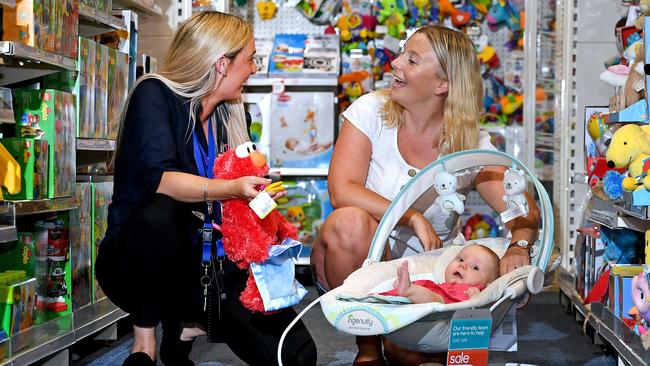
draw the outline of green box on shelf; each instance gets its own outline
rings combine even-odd
[[[0,323],[2,328],[9,335],[13,335],[26,330],[33,325],[36,317],[36,279],[32,278],[24,279],[11,284],[0,284]],[[0,277],[4,277],[6,273],[0,273]]]
[[[72,304],[73,310],[80,308],[92,302],[93,271],[92,266],[92,229],[93,225],[92,218],[92,193],[91,184],[87,182],[85,183],[77,183],[75,186],[75,195],[80,203],[79,208],[70,211],[71,266],[72,270]]]
[[[11,194],[7,192],[6,188],[2,187],[2,191],[4,199],[9,200],[27,200],[47,198],[48,193],[47,189],[48,145],[47,140],[39,140],[28,138],[3,138],[0,142],[17,162],[21,168],[21,190],[16,194]]]
[[[92,209],[93,215],[93,269],[98,251],[106,231],[107,227],[108,205],[111,203],[113,190],[113,182],[92,182],[93,205]],[[94,301],[100,300],[106,296],[93,276],[93,297]]]
[[[75,154],[75,94],[50,89],[38,90],[21,89],[16,91],[15,105],[17,136],[48,140],[48,198],[67,197],[72,196],[72,190],[75,180],[76,167]]]

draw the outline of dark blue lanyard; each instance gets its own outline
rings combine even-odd
[[[201,176],[213,179],[213,166],[216,158],[217,150],[212,128],[212,118],[208,122],[208,151],[207,155],[199,141],[195,130],[193,134],[193,145],[194,156],[198,171]],[[213,209],[207,208],[204,218],[204,223],[202,233],[203,240],[202,261],[204,265],[210,264],[211,256],[213,225],[216,221],[219,225],[221,222],[220,202],[216,201],[212,205]],[[217,240],[217,257],[222,258],[225,254],[221,240]]]

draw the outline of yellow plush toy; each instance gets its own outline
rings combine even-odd
[[[650,155],[650,125],[643,125],[629,124],[621,127],[614,133],[610,142],[606,155],[607,162],[609,168],[628,168],[629,177],[625,178],[622,183],[623,189],[630,191],[640,188],[639,185],[641,182],[646,189],[650,189],[650,176],[647,175],[639,181],[644,170],[644,162]]]
[[[645,257],[645,264],[646,264],[650,265],[650,230],[647,230],[645,233],[645,245],[644,249]]]

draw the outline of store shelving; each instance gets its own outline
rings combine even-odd
[[[130,9],[151,15],[160,16],[162,15],[162,11],[161,7],[156,4],[150,5],[139,0],[113,0],[113,8],[116,9],[123,8]]]
[[[105,298],[92,304],[87,305],[73,312],[75,339],[79,340],[97,332],[98,331],[126,316],[128,314],[118,308],[111,302]]]
[[[121,19],[100,11],[87,5],[80,3],[79,6],[79,32],[80,36],[88,37],[100,34],[114,30],[126,30],[125,21]]]
[[[33,200],[25,200],[11,201],[14,203],[16,216],[20,216],[51,212],[70,210],[79,207],[79,203],[77,197],[65,197],[63,198]]]
[[[618,352],[619,364],[623,364],[637,366],[646,365],[650,364],[650,353],[644,348],[640,337],[636,334],[622,321],[613,314],[607,307],[600,303],[594,303],[587,305],[583,305],[583,299],[578,295],[573,287],[574,281],[573,275],[563,269],[560,269],[559,283],[562,294],[568,298],[570,304],[585,320],[591,326],[602,341],[609,344]]]
[[[103,139],[88,139],[78,138],[76,141],[76,149],[86,151],[114,151],[116,144],[115,140]]]
[[[7,85],[53,73],[62,69],[77,70],[77,64],[76,60],[43,50],[15,42],[9,41],[0,41],[0,58],[2,59],[0,65],[0,85]],[[4,70],[12,69],[8,71]]]
[[[12,8],[15,8],[16,4],[16,0],[0,0],[0,5],[3,5],[8,6]]]

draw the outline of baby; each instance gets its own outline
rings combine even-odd
[[[471,244],[462,249],[445,269],[445,282],[438,284],[429,280],[419,280],[411,282],[408,270],[408,261],[401,262],[397,270],[397,279],[394,284],[394,289],[381,295],[403,296],[409,298],[412,303],[424,303],[433,302],[450,303],[464,301],[475,295],[499,277],[499,264],[500,260],[496,253],[486,246],[475,244]]]

